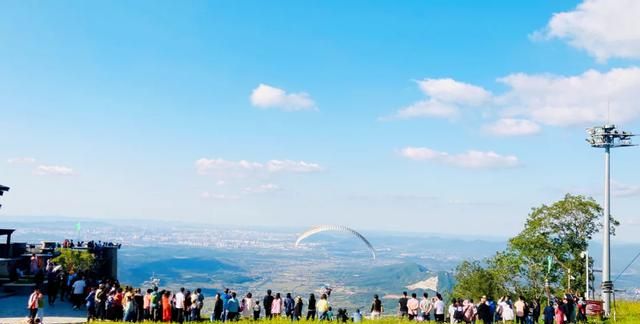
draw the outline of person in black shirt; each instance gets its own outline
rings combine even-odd
[[[371,318],[374,319],[378,319],[380,318],[383,311],[383,307],[378,295],[376,294],[372,303],[370,313],[371,311]]]
[[[212,321],[221,321],[222,319],[223,312],[224,308],[222,299],[220,293],[215,294],[214,304],[214,308],[212,316]]]
[[[265,310],[265,318],[270,319],[272,319],[271,309],[274,298],[272,295],[272,291],[269,289],[268,291],[267,289],[267,294],[263,299],[263,306]]]
[[[315,320],[316,314],[316,300],[314,294],[312,293],[309,298],[308,303],[308,310],[306,318],[307,322],[309,319],[314,320]]]
[[[490,324],[491,322],[490,308],[488,304],[485,296],[483,296],[480,301],[480,302],[477,307],[477,312],[479,320],[480,319],[486,324]]]
[[[407,291],[403,292],[403,297],[400,298],[398,302],[399,306],[399,314],[400,318],[403,318],[408,316],[408,308],[407,304],[408,302]]]
[[[347,314],[347,309],[345,309],[339,308],[337,312],[339,312],[338,313],[336,317],[336,321],[339,323],[347,323],[349,320],[349,318]]]
[[[540,304],[539,300],[534,300],[533,303],[532,307],[533,307],[532,315],[534,323],[538,323],[541,313]]]
[[[134,297],[134,304],[136,308],[136,318],[138,322],[142,322],[144,319],[144,297],[142,294],[140,289],[138,288],[139,289],[135,289]]]
[[[295,302],[292,317],[292,321],[299,321],[302,315],[303,303],[302,299],[299,295],[295,298]]]

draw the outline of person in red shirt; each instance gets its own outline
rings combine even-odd
[[[563,305],[562,301],[558,301],[558,302],[555,306],[555,324],[564,324],[565,322],[565,314]]]
[[[42,295],[39,288],[35,288],[33,293],[30,296],[28,301],[29,319],[29,323],[34,323],[38,310],[39,303],[42,298]]]
[[[165,322],[171,322],[172,316],[172,309],[171,305],[170,300],[171,293],[167,290],[162,297],[162,320]]]

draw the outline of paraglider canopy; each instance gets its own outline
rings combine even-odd
[[[301,241],[309,237],[321,232],[329,231],[333,231],[344,232],[349,233],[355,236],[365,243],[372,255],[375,260],[376,256],[375,250],[368,240],[362,235],[354,230],[345,226],[337,225],[322,225],[320,226],[316,226],[306,231],[299,236],[296,241],[295,246],[298,247]]]

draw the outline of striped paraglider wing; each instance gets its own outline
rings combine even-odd
[[[367,246],[371,253],[374,260],[376,257],[376,255],[374,247],[371,244],[365,237],[356,231],[352,229],[345,226],[337,225],[320,225],[312,228],[306,231],[299,236],[296,241],[295,246],[298,247],[301,242],[305,239],[318,233],[329,231],[333,231],[350,233],[358,238]]]

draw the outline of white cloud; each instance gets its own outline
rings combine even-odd
[[[323,169],[319,164],[302,161],[284,160],[271,160],[266,163],[266,169],[270,172],[285,172],[302,173],[306,173],[322,171]]]
[[[51,175],[70,176],[75,174],[72,168],[67,167],[63,166],[49,165],[40,165],[32,172],[36,175]]]
[[[452,155],[446,152],[442,152],[422,147],[407,147],[401,150],[401,155],[411,160],[432,161],[457,167],[475,169],[508,168],[514,167],[518,165],[519,161],[517,157],[512,155],[500,155],[491,151],[486,152],[480,151],[470,150],[464,153]]]
[[[484,103],[491,99],[491,93],[481,87],[466,83],[457,81],[450,78],[443,78],[441,79],[426,79],[417,81],[420,89],[429,97],[440,102],[472,106],[476,106]]]
[[[614,123],[624,123],[636,120],[640,117],[640,107],[637,103],[637,95],[640,91],[640,67],[614,68],[608,71],[588,70],[581,74],[567,76],[547,74],[536,74],[514,73],[496,80],[507,86],[507,90],[499,95],[493,95],[482,88],[450,79],[427,79],[418,83],[428,98],[401,109],[391,116],[379,118],[383,120],[394,119],[406,119],[423,117],[446,118],[455,118],[460,112],[462,107],[467,107],[491,104],[501,114],[501,119],[492,124],[485,126],[485,131],[497,135],[505,136],[534,134],[541,131],[540,125],[563,126],[584,126],[609,122]]]
[[[215,175],[220,174],[239,176],[252,171],[260,170],[264,168],[263,164],[244,160],[236,161],[230,161],[218,158],[216,159],[212,159],[200,158],[195,163],[196,169],[199,174],[204,175],[211,174]]]
[[[381,118],[384,119],[408,119],[424,117],[445,118],[451,118],[455,117],[460,113],[456,106],[440,102],[432,99],[425,100],[416,102],[411,105],[401,109],[391,118]]]
[[[246,194],[257,194],[273,192],[278,191],[281,189],[279,186],[274,184],[268,183],[269,184],[264,184],[256,186],[248,187],[244,188],[243,191]]]
[[[539,123],[558,126],[587,125],[595,123],[603,123],[609,120],[613,122],[627,122],[640,117],[640,107],[637,103],[638,93],[640,93],[640,68],[634,67],[627,68],[616,68],[604,73],[593,70],[589,70],[580,75],[572,76],[513,74],[498,80],[511,88],[495,101],[506,108],[505,112],[510,116],[523,116]],[[607,106],[610,106],[610,117],[608,111]]]
[[[390,116],[381,118],[381,120],[423,118],[453,118],[459,115],[459,109],[462,107],[471,107],[478,106],[490,101],[492,97],[491,93],[481,87],[457,81],[450,78],[445,78],[441,79],[427,79],[416,81],[420,89],[428,98],[415,102],[408,106],[401,108],[394,114]]]
[[[640,1],[636,0],[585,0],[573,10],[554,14],[544,31],[535,34],[549,38],[556,38],[568,41],[571,46],[585,50],[599,61],[603,62],[612,57],[640,59]]]
[[[302,161],[286,160],[270,160],[265,163],[242,160],[238,161],[231,161],[218,158],[212,159],[200,158],[195,163],[197,173],[203,175],[212,175],[222,177],[245,177],[252,174],[261,173],[309,173],[322,171],[323,169],[319,164]]]
[[[297,93],[287,93],[285,90],[264,84],[261,84],[252,91],[250,98],[251,104],[258,108],[265,109],[273,108],[288,111],[312,110],[316,108],[315,102],[311,98],[309,94],[303,92]]]
[[[20,157],[16,158],[9,158],[7,161],[8,164],[17,165],[19,165],[32,164],[36,162],[36,159],[31,157]]]
[[[489,133],[498,136],[520,136],[536,134],[540,132],[541,128],[537,123],[524,119],[505,118],[497,120],[496,122],[484,126],[484,130]]]

